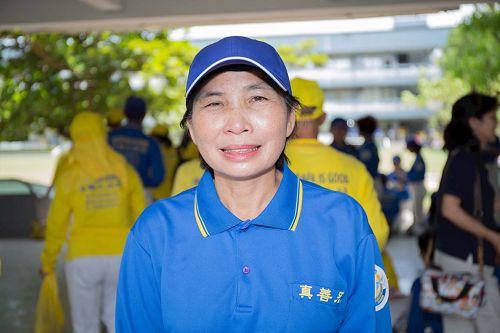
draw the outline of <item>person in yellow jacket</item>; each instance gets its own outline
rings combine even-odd
[[[155,200],[157,200],[169,197],[172,191],[172,187],[175,174],[177,167],[179,163],[179,155],[177,151],[173,145],[168,135],[169,131],[167,126],[163,124],[157,124],[152,130],[150,134],[153,137],[158,140],[163,155],[166,172],[165,176],[163,180],[157,187],[153,188],[152,192]]]
[[[200,165],[200,158],[194,158],[179,165],[176,171],[173,183],[172,191],[171,195],[173,196],[178,194],[197,185],[202,176],[204,172]]]
[[[290,167],[300,178],[314,182],[324,187],[345,193],[357,200],[366,212],[369,224],[377,240],[380,249],[382,252],[388,240],[389,232],[388,223],[382,211],[372,178],[363,164],[353,157],[321,143],[317,139],[320,127],[326,118],[323,111],[324,93],[317,82],[300,78],[291,79],[292,90],[303,106],[296,114],[296,129],[295,136],[288,144],[285,152],[290,161]],[[390,274],[388,277],[390,289],[398,292],[398,282],[388,253],[383,253],[384,266]]]
[[[94,112],[83,112],[76,115],[70,126],[70,130],[73,146],[59,167],[55,183],[55,195],[49,210],[45,244],[41,256],[41,268],[40,273],[43,277],[55,270],[58,255],[64,243],[68,243],[65,258],[65,270],[74,332],[100,332],[100,320],[104,323],[109,333],[114,332],[114,316],[115,292],[121,256],[129,229],[145,207],[144,192],[140,178],[133,168],[127,163],[124,157],[113,150],[107,143],[103,117]]]

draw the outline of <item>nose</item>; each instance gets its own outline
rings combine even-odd
[[[228,112],[225,127],[225,133],[234,134],[238,135],[251,130],[251,126],[250,122],[248,118],[248,114],[244,108],[240,106],[235,106],[230,108]]]

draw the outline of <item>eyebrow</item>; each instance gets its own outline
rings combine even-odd
[[[219,97],[223,95],[223,93],[222,92],[214,91],[202,91],[195,97],[195,101],[198,100],[206,98],[216,96],[214,97]],[[273,88],[266,83],[264,82],[261,82],[253,84],[247,86],[243,88],[248,91],[264,89],[267,90],[273,90]]]
[[[223,94],[223,93],[215,91],[204,91],[206,92],[201,91],[197,96],[196,95],[194,101],[214,96],[222,96]]]
[[[264,82],[258,82],[260,83],[253,84],[245,87],[245,90],[255,90],[262,89],[269,90],[273,90],[273,88],[266,83]]]

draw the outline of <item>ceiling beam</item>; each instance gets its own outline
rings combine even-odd
[[[199,25],[296,21],[327,19],[338,19],[385,16],[436,12],[441,10],[456,9],[462,1],[450,0],[431,1],[427,0],[305,0],[174,0],[24,0],[0,0],[0,30],[19,29],[26,31],[50,31],[71,32],[112,30],[117,31],[185,27]]]

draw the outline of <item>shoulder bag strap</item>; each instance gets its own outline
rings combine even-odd
[[[476,174],[474,186],[474,209],[473,216],[477,218],[483,224],[483,216],[482,199],[481,184],[480,169],[481,165],[480,156],[477,156]],[[483,275],[484,265],[484,245],[483,238],[479,237],[477,239],[478,244],[477,249],[477,255],[479,267],[479,271],[481,275]]]

